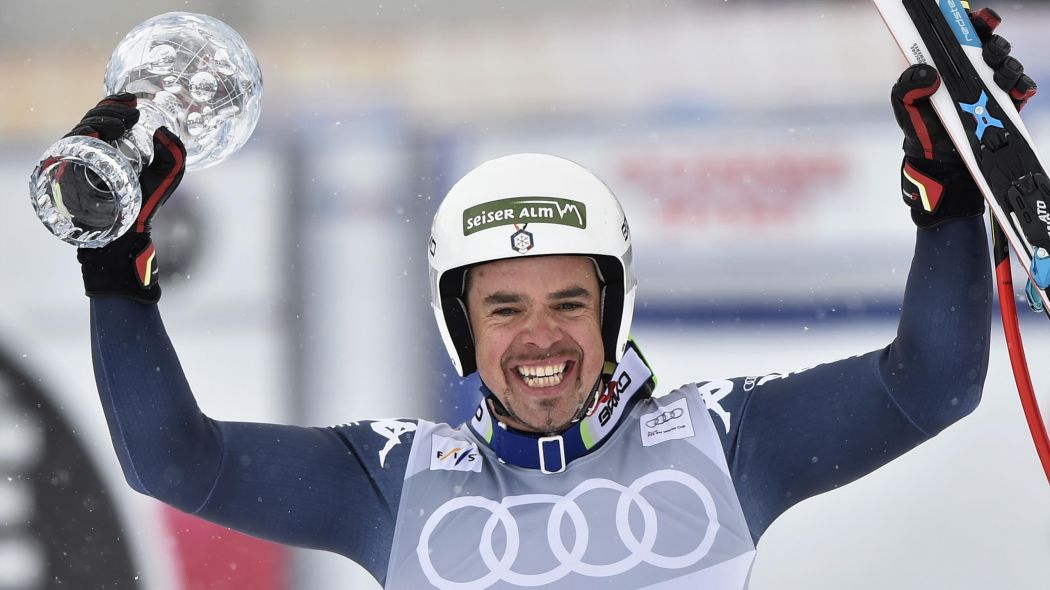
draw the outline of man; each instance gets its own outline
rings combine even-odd
[[[202,517],[267,539],[337,552],[357,561],[389,588],[450,588],[579,587],[746,588],[757,541],[774,519],[798,501],[857,479],[924,441],[977,407],[987,366],[990,319],[990,283],[980,195],[926,101],[940,82],[931,66],[912,66],[902,75],[892,91],[892,105],[906,137],[901,186],[919,230],[897,338],[884,349],[795,373],[692,383],[653,399],[653,375],[629,337],[635,293],[630,227],[610,189],[580,165],[551,155],[519,154],[484,163],[455,184],[435,215],[429,251],[433,308],[445,345],[460,375],[479,372],[486,393],[472,420],[458,428],[421,420],[364,421],[328,428],[218,422],[199,411],[160,318],[149,221],[181,180],[183,152],[178,140],[163,127],[156,136],[157,157],[141,178],[146,206],[132,231],[105,248],[78,252],[91,305],[92,345],[97,382],[113,441],[128,481],[135,489]],[[986,44],[986,57],[1020,107],[1036,88],[992,31],[1000,19],[990,10],[972,14]],[[114,139],[138,119],[133,95],[109,96],[72,131]],[[916,193],[941,191],[940,203],[928,211]]]

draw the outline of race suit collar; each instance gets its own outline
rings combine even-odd
[[[655,384],[655,376],[639,352],[633,341],[629,341],[625,353],[606,380],[604,389],[587,415],[560,434],[543,436],[513,430],[498,420],[489,410],[487,399],[493,393],[482,384],[483,398],[468,425],[472,432],[491,449],[502,462],[530,469],[538,469],[544,473],[560,473],[571,462],[596,450],[615,429],[638,400],[650,398]]]

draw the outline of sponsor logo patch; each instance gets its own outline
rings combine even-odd
[[[731,413],[723,408],[721,401],[733,391],[734,385],[731,380],[715,380],[698,384],[698,391],[707,409],[721,419],[726,433],[730,431],[731,421]],[[744,380],[743,391],[749,391],[755,387],[764,383],[768,376],[760,379],[751,376]]]
[[[511,246],[513,250],[521,254],[525,254],[533,248],[535,244],[534,235],[530,232],[526,231],[527,224],[519,228],[517,225],[514,226],[517,231],[511,236]]]
[[[640,421],[641,436],[643,446],[651,446],[665,441],[693,437],[694,431],[686,399],[681,399],[651,413],[641,416]]]
[[[967,15],[968,7],[968,3],[964,0],[943,0],[937,3],[946,20],[952,29],[958,41],[962,45],[980,48],[981,44],[977,36]]]
[[[542,223],[563,225],[583,229],[587,227],[587,213],[585,204],[574,200],[556,197],[543,197],[535,196],[503,199],[488,202],[466,209],[463,214],[463,234],[467,236],[482,230],[507,225],[523,226],[529,223]]]
[[[386,419],[369,422],[373,431],[384,438],[386,442],[379,452],[380,467],[385,467],[385,460],[389,452],[396,446],[401,443],[401,436],[416,430],[417,424],[413,422]],[[351,422],[355,426],[358,422]]]
[[[466,471],[480,472],[482,468],[482,457],[475,443],[434,434],[432,438],[431,462],[430,469],[435,470]]]
[[[590,416],[597,412],[600,426],[607,426],[610,420],[614,415],[623,395],[632,382],[630,374],[625,371],[615,380],[611,380],[607,385],[604,390],[597,398],[587,415]]]

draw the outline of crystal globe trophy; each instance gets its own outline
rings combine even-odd
[[[153,160],[153,131],[164,125],[181,139],[187,149],[186,170],[199,170],[219,163],[246,143],[259,119],[263,80],[257,60],[238,33],[224,23],[207,15],[179,12],[158,15],[134,27],[116,47],[107,67],[104,84],[105,95],[128,92],[136,95],[140,121],[122,137],[111,144],[88,136],[69,136],[46,149],[30,178],[31,200],[39,218],[50,231],[65,242],[86,248],[102,247],[126,232],[140,212],[142,197],[137,175]]]

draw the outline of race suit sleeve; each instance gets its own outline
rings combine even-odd
[[[91,299],[92,351],[96,380],[112,440],[127,481],[135,489],[189,513],[255,536],[282,543],[325,550],[345,555],[368,569],[381,583],[384,579],[398,506],[415,422],[409,421],[372,421],[325,428],[215,421],[199,410],[156,307],[116,297]]]
[[[773,520],[797,502],[855,480],[898,457],[974,410],[979,402],[988,364],[991,312],[991,278],[985,231],[982,218],[954,219],[932,229],[920,229],[904,295],[896,338],[886,348],[789,374],[699,382],[698,387],[718,430],[740,500],[756,543]]]

